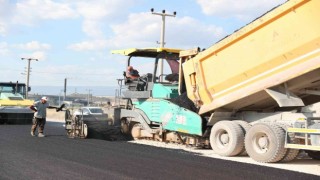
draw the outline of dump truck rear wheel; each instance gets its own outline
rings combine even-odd
[[[308,155],[310,157],[315,160],[320,160],[320,151],[316,151],[306,150],[305,151]]]
[[[245,135],[249,130],[252,126],[252,125],[245,121],[241,120],[235,120],[232,122],[236,122],[235,123],[239,124],[244,134],[244,137]],[[243,146],[243,148],[239,154],[239,155],[243,156],[247,156],[248,155],[245,149],[245,146]]]
[[[300,151],[301,150],[297,149],[288,148],[286,153],[282,160],[279,162],[289,162],[295,159],[298,155]],[[287,141],[290,143],[297,143],[297,138],[296,140],[295,135],[296,134],[288,132],[290,133],[287,133]],[[281,124],[280,126],[282,127],[285,132],[288,126],[285,124]]]
[[[256,161],[266,163],[277,162],[281,160],[285,155],[287,150],[284,146],[285,140],[285,131],[279,126],[275,124],[270,124],[260,123],[252,126],[248,132],[245,137],[245,147],[247,152],[250,157]]]
[[[212,128],[210,136],[210,141],[212,149],[219,155],[224,156],[235,156],[239,154],[242,150],[244,145],[244,134],[241,128],[237,123],[230,121],[221,121],[217,123],[212,127]]]

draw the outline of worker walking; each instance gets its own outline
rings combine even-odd
[[[49,108],[56,108],[51,106],[50,106],[48,102],[47,103],[48,99],[47,97],[42,97],[40,101],[36,101],[33,105],[29,106],[31,107],[29,108],[35,112],[34,114],[33,123],[31,130],[31,135],[34,136],[35,136],[35,132],[37,128],[37,126],[39,126],[38,131],[38,137],[45,137],[44,133],[43,133],[46,122],[46,109]]]

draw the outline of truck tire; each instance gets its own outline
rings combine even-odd
[[[222,156],[235,156],[239,154],[242,150],[244,146],[244,134],[241,128],[237,123],[230,121],[220,121],[215,124],[212,128],[210,136],[210,142],[211,146],[215,153]]]
[[[320,160],[320,151],[316,151],[306,150],[305,151],[308,155],[310,157],[315,160]]]
[[[252,125],[245,121],[241,120],[233,120],[233,122],[238,123],[236,124],[240,125],[241,128],[244,134],[245,137],[246,134],[252,126]],[[245,149],[245,146],[243,146],[243,148],[239,154],[239,155],[243,156],[247,156],[248,155]]]
[[[285,155],[281,161],[279,162],[289,162],[295,159],[298,155],[300,151],[301,150],[297,149],[287,148],[287,151]],[[293,133],[287,133],[287,141],[290,143],[297,143],[297,139],[295,138],[295,134]],[[287,125],[283,124],[279,125],[282,127],[284,131],[286,131],[288,127]]]
[[[258,124],[253,125],[248,132],[245,137],[245,147],[247,152],[250,157],[256,161],[266,163],[278,162],[279,161],[285,156],[287,150],[284,146],[285,142],[285,131],[279,125],[273,124],[258,123]]]

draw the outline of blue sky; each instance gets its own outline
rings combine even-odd
[[[20,58],[36,58],[40,61],[31,61],[32,70],[30,78],[30,86],[63,86],[64,78],[68,78],[68,86],[117,86],[116,79],[121,78],[125,67],[125,58],[119,55],[113,55],[109,52],[114,49],[153,47],[160,46],[156,42],[160,40],[161,17],[150,14],[150,9],[154,8],[157,13],[164,9],[169,13],[176,11],[178,15],[174,18],[170,17],[166,19],[166,32],[165,37],[166,47],[189,49],[196,47],[206,48],[212,45],[217,41],[237,29],[243,26],[277,5],[282,4],[286,0],[261,0],[257,1],[245,0],[89,0],[0,0],[0,81],[14,81],[25,82],[27,78],[24,74],[27,63]],[[136,65],[141,74],[149,72],[151,63],[141,63]]]

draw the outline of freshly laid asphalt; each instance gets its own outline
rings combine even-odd
[[[67,137],[64,128],[61,123],[53,122],[48,122],[45,128],[46,138],[31,137],[30,132],[30,125],[0,125],[0,180],[13,179],[79,179],[146,179],[150,180],[155,179],[214,179],[218,180],[225,179],[252,179],[256,180],[269,179],[275,180],[276,179],[320,179],[319,176],[255,165],[234,162],[211,158],[203,157],[181,150],[175,150],[130,143],[126,141],[111,141],[91,138],[87,139],[71,139]]]

